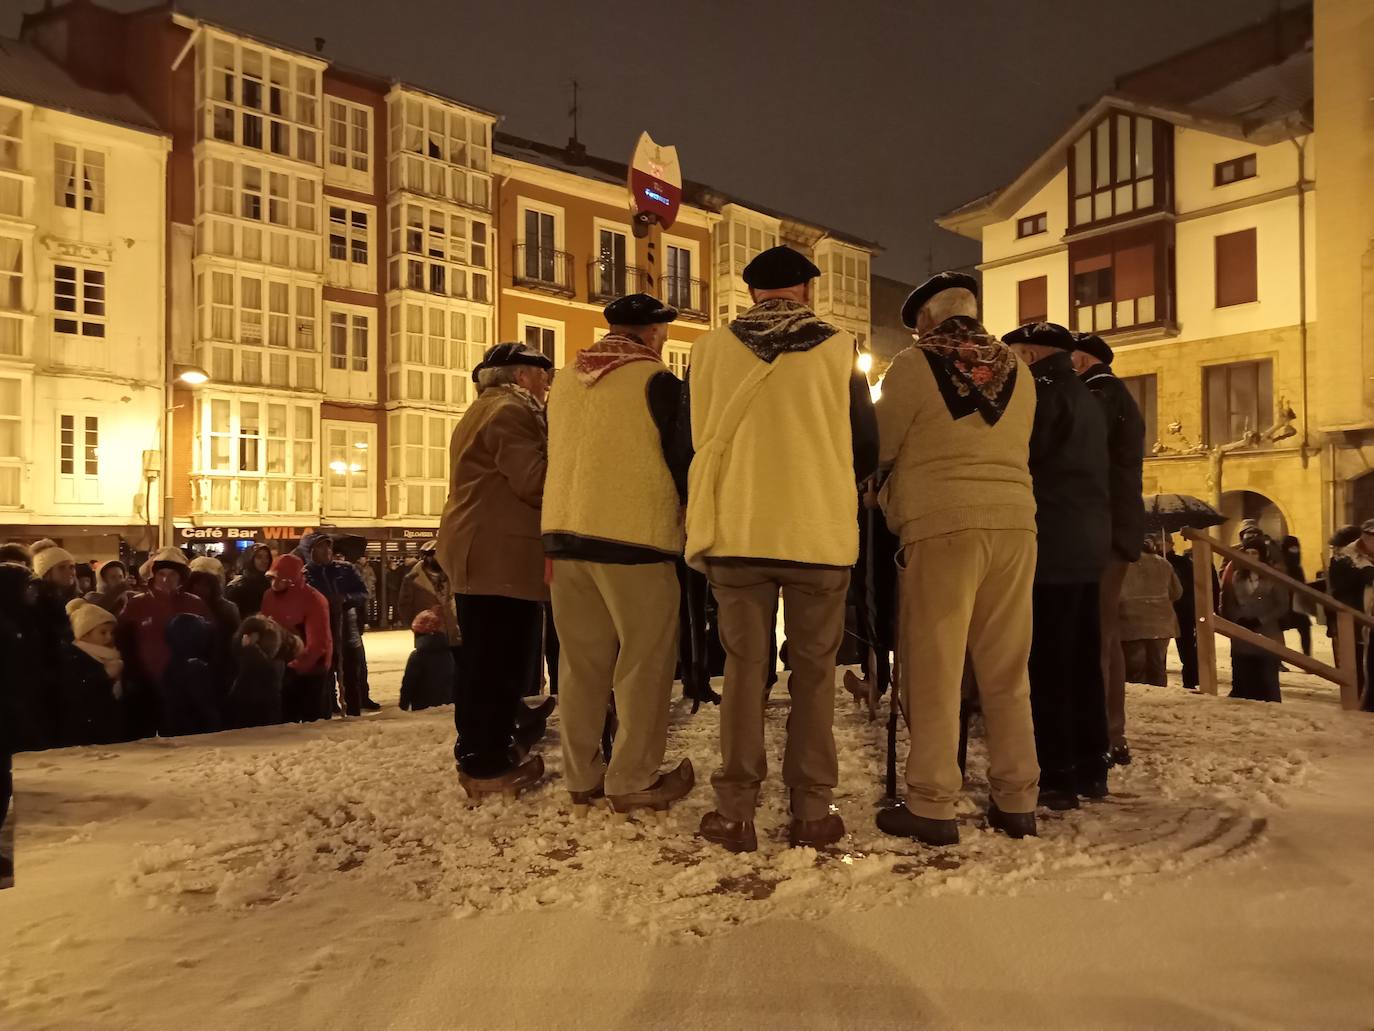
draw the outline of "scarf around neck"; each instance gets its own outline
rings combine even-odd
[[[577,355],[574,366],[577,377],[587,387],[593,386],[609,373],[635,361],[653,361],[662,364],[661,356],[638,338],[623,334],[611,333]]]
[[[113,681],[118,681],[122,675],[123,667],[123,660],[117,649],[113,647],[100,645],[84,641],[75,641],[75,646],[95,660],[103,665],[106,674]]]
[[[771,364],[780,354],[804,352],[816,347],[838,332],[837,328],[819,319],[810,308],[803,304],[786,298],[768,298],[740,314],[730,325],[731,332],[762,361]]]
[[[505,383],[490,387],[482,391],[483,395],[496,391],[508,393],[531,411],[542,428],[547,431],[547,419],[546,406],[542,403],[527,389],[515,383]]]
[[[936,326],[927,334],[917,339],[915,345],[925,355],[947,409],[955,421],[976,413],[990,426],[995,426],[1005,412],[1016,384],[1018,361],[1011,349],[986,331],[977,320],[967,316],[953,316]]]

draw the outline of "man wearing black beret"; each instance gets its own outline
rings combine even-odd
[[[767,766],[763,727],[771,640],[778,598],[782,595],[791,663],[791,709],[783,767],[793,817],[788,837],[793,845],[825,846],[840,840],[846,829],[830,804],[839,773],[833,733],[836,653],[842,641],[848,575],[858,556],[857,483],[872,474],[878,462],[876,425],[867,380],[857,369],[854,336],[820,320],[810,308],[811,282],[820,272],[803,254],[784,246],[763,251],[743,271],[754,305],[729,324],[707,333],[694,345],[687,419],[693,450],[687,502],[687,563],[707,575],[717,600],[721,638],[727,654],[721,716],[722,765],[713,777],[718,807],[701,820],[700,834],[736,853],[757,849],[754,815]]]
[[[552,561],[551,597],[560,640],[559,698],[565,783],[577,811],[603,795],[616,813],[641,808],[664,809],[688,793],[695,782],[692,764],[685,758],[669,773],[661,773],[677,650],[679,594],[676,562],[682,551],[687,462],[673,447],[682,385],[664,365],[660,354],[677,311],[647,294],[635,294],[615,300],[603,310],[611,332],[578,354],[571,369],[557,380],[550,392],[548,469],[542,518],[543,548]],[[602,753],[602,732],[611,696],[615,699],[618,726],[609,764]]]
[[[463,644],[455,650],[457,672],[454,714],[458,740],[455,749],[460,785],[472,799],[491,793],[514,793],[537,782],[543,775],[543,759],[527,752],[543,733],[542,720],[525,723],[516,741],[516,718],[533,656],[541,647],[543,616],[541,605],[548,597],[539,532],[547,462],[546,398],[552,361],[521,343],[501,343],[491,347],[472,374],[480,392],[457,424],[450,441],[450,492],[438,529],[437,557],[453,589]]]
[[[1003,338],[1029,366],[1036,385],[1037,404],[1029,446],[1029,465],[1037,508],[1037,562],[1033,592],[1033,630],[1029,669],[1037,754],[1041,768],[1040,803],[1054,809],[1077,808],[1080,794],[1097,799],[1107,794],[1107,725],[1101,658],[1099,586],[1107,560],[1111,534],[1106,427],[1100,407],[1074,371],[1071,355],[1078,345],[1072,333],[1060,325],[1042,322],[1023,326]]]
[[[1077,333],[1073,366],[1100,406],[1107,426],[1111,520],[1111,548],[1100,586],[1100,602],[1104,682],[1106,692],[1110,757],[1113,764],[1128,765],[1131,757],[1126,735],[1125,662],[1120,632],[1120,596],[1129,565],[1140,558],[1145,530],[1142,488],[1145,424],[1138,407],[1127,387],[1112,373],[1113,350],[1100,336],[1092,333]]]

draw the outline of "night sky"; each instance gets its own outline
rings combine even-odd
[[[1115,76],[1273,13],[1274,0],[801,0],[704,0],[666,4],[604,0],[550,2],[442,0],[196,0],[182,9],[311,51],[314,37],[325,36],[325,56],[345,64],[399,77],[503,115],[503,130],[559,144],[569,136],[570,82],[580,81],[582,139],[591,152],[625,161],[640,129],[678,148],[684,174],[755,202],[841,229],[885,245],[874,271],[911,281],[938,267],[976,261],[977,246],[933,227],[933,216],[1008,181],[1110,84]],[[37,10],[43,0],[22,0],[0,12],[0,33],[17,36],[20,10]],[[150,0],[102,0],[111,7],[140,8]]]

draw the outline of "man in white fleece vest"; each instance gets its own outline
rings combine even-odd
[[[767,768],[763,728],[771,635],[781,591],[791,663],[791,709],[783,768],[793,817],[788,834],[792,845],[829,846],[844,836],[844,823],[829,805],[838,775],[833,729],[836,654],[843,636],[846,589],[858,553],[857,484],[877,468],[876,427],[866,378],[855,369],[855,338],[819,320],[809,307],[816,266],[790,247],[775,247],[755,257],[742,274],[755,305],[730,324],[707,333],[694,345],[688,405],[693,455],[688,484],[687,562],[708,575],[718,606],[721,640],[727,655],[721,717],[722,766],[712,777],[718,808],[702,818],[701,836],[737,853],[757,849],[754,814]]]
[[[549,450],[542,516],[543,549],[552,560],[551,598],[561,643],[559,700],[565,778],[575,810],[582,811],[603,794],[617,814],[640,808],[664,809],[689,792],[695,781],[692,764],[685,758],[669,773],[657,772],[664,755],[677,648],[679,591],[675,565],[683,544],[681,505],[685,492],[686,460],[675,455],[674,435],[682,384],[662,363],[661,351],[676,310],[643,293],[616,299],[603,310],[611,332],[582,352],[551,388],[548,407]],[[612,693],[615,699],[618,724],[609,765],[601,752],[602,731]]]

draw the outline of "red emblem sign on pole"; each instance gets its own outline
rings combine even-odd
[[[656,224],[666,229],[674,223],[681,202],[682,184],[680,167],[676,147],[663,147],[654,142],[647,132],[642,132],[638,140],[629,168],[628,187],[630,195],[630,207],[634,215],[634,231],[636,236],[646,236],[649,226]]]

